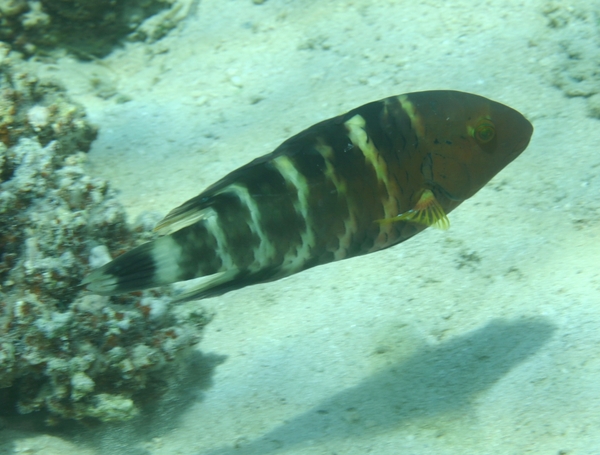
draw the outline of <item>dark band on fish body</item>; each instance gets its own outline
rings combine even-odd
[[[177,262],[180,270],[181,280],[188,280],[202,275],[215,273],[223,266],[222,259],[217,253],[217,243],[215,238],[204,223],[196,223],[172,234],[173,240],[183,248]],[[198,261],[199,256],[203,258],[203,261]]]
[[[249,195],[256,206],[257,211],[254,215],[260,224],[259,228],[273,245],[276,253],[271,259],[275,262],[281,262],[283,253],[292,245],[300,241],[297,232],[303,228],[305,221],[297,215],[293,205],[296,196],[289,192],[286,181],[277,169],[269,162],[257,164],[252,174],[252,178],[246,176],[236,179],[239,183],[247,188]],[[246,222],[250,222],[247,217]],[[284,220],[287,224],[283,224]]]
[[[226,244],[233,261],[239,269],[243,269],[247,268],[255,261],[254,250],[258,248],[260,243],[260,237],[251,230],[251,212],[244,200],[240,198],[238,194],[232,193],[222,193],[217,197],[217,201],[212,206],[216,214],[218,225],[222,232],[226,240]]]

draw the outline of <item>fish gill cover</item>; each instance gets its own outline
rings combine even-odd
[[[20,59],[0,42],[0,414],[43,412],[49,424],[68,419],[126,420],[135,415],[143,402],[151,397],[153,401],[175,381],[190,350],[200,339],[203,328],[210,318],[204,310],[185,306],[167,307],[168,297],[159,292],[141,293],[128,297],[126,307],[111,305],[108,299],[83,292],[78,284],[91,267],[106,262],[115,251],[129,248],[142,241],[152,220],[142,220],[133,228],[126,223],[126,214],[106,181],[89,175],[85,169],[86,154],[98,131],[88,121],[82,108],[70,101],[59,84],[41,80],[20,67]]]

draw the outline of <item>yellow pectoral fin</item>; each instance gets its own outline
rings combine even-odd
[[[443,209],[430,190],[424,190],[414,208],[396,216],[391,218],[377,220],[378,223],[391,223],[401,221],[413,222],[444,230],[449,228],[450,224],[449,220]]]

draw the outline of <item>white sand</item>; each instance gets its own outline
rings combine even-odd
[[[102,129],[90,155],[90,168],[111,181],[133,217],[146,209],[167,212],[227,172],[271,150],[289,136],[314,123],[364,103],[395,94],[428,89],[457,89],[481,94],[520,110],[534,123],[535,133],[529,149],[474,197],[450,215],[452,226],[448,232],[430,230],[399,246],[377,254],[320,267],[274,283],[251,287],[199,303],[217,311],[199,350],[228,357],[214,370],[213,384],[169,422],[161,418],[89,433],[100,448],[29,433],[0,433],[12,438],[14,453],[59,454],[91,453],[184,455],[285,454],[344,455],[584,454],[600,454],[600,174],[599,121],[586,117],[583,99],[565,97],[547,78],[555,49],[538,1],[453,2],[270,0],[259,6],[248,0],[203,0],[194,16],[157,44],[131,44],[102,61],[85,64],[64,60],[54,69]],[[133,101],[121,104],[95,97],[89,78],[108,80]]]

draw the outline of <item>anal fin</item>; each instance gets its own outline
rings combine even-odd
[[[206,280],[201,281],[198,285],[192,286],[179,295],[174,298],[174,302],[181,302],[219,296],[228,292],[251,285],[267,282],[281,277],[279,268],[275,267],[254,272],[234,269],[216,274]]]
[[[237,269],[233,269],[212,275],[206,279],[202,280],[197,284],[185,288],[182,294],[176,296],[173,300],[174,303],[186,302],[193,300],[197,300],[222,294],[227,291],[219,292],[218,289],[235,281],[240,273]]]

